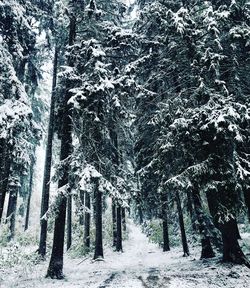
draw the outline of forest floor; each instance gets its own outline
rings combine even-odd
[[[65,259],[64,272],[67,277],[63,280],[54,280],[45,278],[48,262],[40,263],[34,266],[24,267],[19,266],[8,269],[0,269],[0,288],[6,288],[81,288],[165,288],[212,288],[216,287],[237,288],[245,288],[250,287],[250,270],[242,266],[219,263],[219,258],[215,258],[210,260],[199,260],[199,250],[196,254],[192,250],[192,255],[188,257],[182,257],[182,252],[180,248],[173,249],[169,252],[163,253],[154,243],[149,243],[147,237],[141,232],[140,228],[131,223],[129,224],[129,240],[124,242],[124,252],[120,253],[114,252],[110,249],[106,249],[105,257],[105,261],[101,261],[93,262],[91,258],[75,259],[71,259],[66,254]]]

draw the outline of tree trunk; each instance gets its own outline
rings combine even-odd
[[[45,161],[43,181],[42,193],[40,217],[41,217],[40,223],[41,227],[40,232],[40,237],[39,248],[38,252],[44,259],[46,252],[47,230],[47,220],[42,218],[47,211],[49,206],[49,201],[50,181],[51,173],[52,157],[53,139],[54,129],[55,99],[56,95],[57,75],[58,49],[59,48],[55,47],[54,57],[53,70],[53,78],[51,98],[50,111],[48,130]]]
[[[121,207],[118,203],[117,207],[117,211],[116,209],[117,215],[117,236],[116,251],[122,251],[122,217],[121,213],[122,214],[121,210],[123,209]]]
[[[188,211],[190,215],[191,222],[192,228],[194,232],[197,232],[197,227],[195,222],[197,217],[196,216],[195,209],[193,209],[193,203],[191,193],[189,189],[187,191],[187,205]]]
[[[10,167],[11,163],[10,154],[7,143],[5,139],[0,139],[1,143],[0,149],[0,156],[1,164],[0,169],[1,167],[0,174],[0,225],[1,223],[5,200],[8,186],[8,182],[10,173]]]
[[[235,227],[237,224],[235,219],[232,219],[227,222],[222,223],[220,229],[222,234],[223,248],[223,261],[226,262],[230,262],[238,264],[243,264],[250,268],[250,263],[249,261],[244,254],[241,249],[238,242],[238,236]]]
[[[30,208],[31,199],[33,186],[33,180],[34,170],[35,160],[34,157],[31,161],[30,170],[30,177],[29,188],[29,192],[28,196],[26,209],[25,224],[24,230],[25,232],[28,228],[29,224]]]
[[[187,241],[185,229],[183,215],[179,194],[180,193],[176,192],[176,200],[178,212],[179,220],[179,222],[181,234],[182,243],[184,255],[182,256],[188,256],[190,255]]]
[[[96,228],[95,247],[94,259],[103,259],[103,246],[102,227],[102,193],[99,188],[99,179],[97,178],[94,179],[95,185],[95,224]]]
[[[245,203],[247,207],[248,217],[249,223],[250,221],[250,186],[248,186],[248,187],[244,189],[244,195]]]
[[[87,252],[89,252],[90,246],[90,212],[88,211],[86,212],[85,213],[85,217],[84,234],[84,242],[86,249]],[[89,193],[85,193],[85,204],[86,208],[91,209],[90,202],[90,197]]]
[[[113,247],[116,247],[117,241],[117,220],[116,205],[114,200],[112,200],[112,220],[113,236]]]
[[[72,242],[72,196],[71,193],[68,197],[67,202],[67,250],[70,249]]]
[[[164,193],[162,193],[161,201],[162,209],[162,218],[163,236],[163,252],[170,251],[169,239],[168,226],[168,218],[167,211],[168,213],[167,195]]]
[[[217,192],[212,190],[207,193],[207,198],[211,214],[214,220],[215,225],[220,231],[222,236],[223,252],[223,262],[230,262],[238,264],[243,264],[250,268],[250,263],[242,251],[239,245],[238,240],[238,234],[236,229],[237,223],[235,219],[231,219],[228,221],[218,221],[217,215],[219,202]]]
[[[66,214],[67,198],[64,193],[61,197],[61,201],[58,207],[58,214],[55,219],[54,234],[53,244],[51,257],[47,273],[47,277],[60,279],[64,278],[63,271],[63,258],[64,238]],[[71,152],[72,137],[71,133],[72,125],[72,110],[68,102],[71,96],[70,89],[71,84],[68,79],[66,83],[65,95],[63,105],[63,114],[61,143],[60,160],[61,162],[66,160],[70,156]],[[74,15],[71,15],[70,19],[69,32],[69,46],[72,46],[74,42],[76,29],[76,19]],[[58,187],[61,188],[68,184],[69,166],[68,164],[64,165],[63,174],[59,180]],[[67,64],[71,67],[73,67],[73,60],[70,57]]]
[[[17,178],[13,178],[12,181],[13,182],[9,188],[9,199],[7,211],[7,215],[6,222],[9,223],[9,230],[8,241],[12,240],[14,238],[15,234],[15,226],[16,216],[17,200],[19,187]]]
[[[198,226],[201,238],[202,251],[201,254],[201,259],[204,258],[211,258],[215,256],[214,252],[213,251],[210,239],[208,230],[206,226],[205,216],[203,211],[203,207],[202,206],[199,192],[198,187],[194,187],[192,191],[194,204],[195,212],[197,216],[197,221],[198,219],[199,226]]]
[[[85,219],[84,217],[83,208],[85,205],[85,193],[84,191],[80,191],[80,201],[81,207],[80,211],[81,213],[79,218],[79,222],[80,226],[83,226],[84,224]]]
[[[122,212],[121,210],[122,214],[122,224],[123,230],[125,233],[127,229],[126,224],[126,212],[125,208],[122,208]]]

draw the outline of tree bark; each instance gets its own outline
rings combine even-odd
[[[35,160],[36,159],[32,158],[30,168],[30,175],[29,188],[29,192],[28,196],[26,209],[25,224],[24,231],[26,231],[27,230],[29,225],[30,209],[31,198],[32,194],[33,184],[33,180],[34,170]]]
[[[94,179],[95,191],[95,224],[96,228],[95,241],[95,247],[94,260],[99,259],[103,259],[103,245],[102,226],[102,193],[99,188],[99,179],[97,178]]]
[[[60,279],[64,278],[63,271],[63,256],[64,240],[65,226],[66,214],[67,198],[65,194],[61,194],[61,201],[58,207],[58,214],[55,219],[54,234],[52,252],[48,269],[47,273],[47,277]],[[61,144],[60,161],[65,161],[69,157],[71,153],[72,137],[71,133],[72,127],[72,110],[68,102],[71,96],[70,89],[71,83],[67,79],[66,84],[65,95],[63,105],[64,112],[63,114],[62,129]],[[69,46],[72,46],[74,42],[76,29],[76,19],[74,15],[71,15],[70,19],[69,32]],[[60,189],[68,184],[69,166],[65,164],[63,174],[59,180],[58,185]],[[70,57],[67,64],[71,67],[73,67],[73,60]]]
[[[8,186],[8,182],[10,174],[10,168],[11,162],[10,155],[10,151],[8,148],[7,142],[6,139],[0,139],[1,143],[0,141],[0,154],[1,165],[0,178],[0,225],[1,223],[5,200]]]
[[[220,229],[222,234],[223,248],[223,261],[226,262],[230,262],[238,264],[243,264],[250,268],[250,263],[249,261],[244,254],[241,249],[238,242],[238,236],[235,227],[237,224],[235,219],[232,219],[227,222],[222,223]]]
[[[162,218],[163,236],[163,252],[170,251],[169,238],[168,228],[168,224],[167,205],[167,196],[164,192],[162,195],[161,203],[162,201]]]
[[[9,230],[8,241],[12,240],[14,238],[15,234],[15,226],[16,216],[17,200],[19,187],[17,178],[13,178],[12,181],[13,182],[9,188],[9,199],[7,211],[7,215],[6,222],[9,223]]]
[[[197,232],[197,227],[195,222],[197,217],[196,216],[195,209],[193,207],[193,203],[191,193],[189,189],[187,191],[187,206],[191,221],[192,228],[194,232]]]
[[[221,233],[222,237],[223,251],[223,262],[229,262],[239,264],[243,264],[250,268],[250,262],[244,254],[239,245],[238,240],[238,234],[236,228],[237,224],[236,219],[231,219],[227,221],[218,221],[217,213],[218,211],[218,206],[220,202],[218,199],[217,191],[212,190],[207,193],[207,198],[209,205],[211,214],[214,220],[214,223]],[[223,193],[220,191],[221,195]]]
[[[183,215],[179,194],[180,193],[176,192],[176,199],[178,214],[179,218],[179,222],[181,234],[182,243],[184,255],[182,256],[188,256],[190,255],[187,240],[186,235],[184,222]]]
[[[48,210],[49,204],[50,181],[51,173],[52,157],[53,139],[54,129],[55,107],[57,78],[58,56],[58,49],[59,48],[55,47],[54,57],[53,70],[53,78],[51,98],[50,111],[47,140],[46,149],[45,164],[44,168],[43,185],[42,191],[41,208],[40,216],[41,218],[40,223],[41,227],[40,232],[40,237],[38,253],[44,258],[46,254],[47,229],[47,220],[42,218]]]
[[[122,214],[121,216],[122,212],[122,209],[120,205],[118,203],[117,207],[117,211],[116,209],[117,215],[117,236],[116,251],[122,251]]]
[[[70,249],[72,242],[72,195],[69,195],[67,201],[67,250]]]
[[[126,224],[126,212],[125,208],[122,208],[121,212],[122,214],[122,224],[123,230],[125,233],[127,229]]]
[[[85,247],[87,252],[89,252],[90,246],[90,212],[88,211],[86,212],[85,213],[85,217],[84,234],[84,241]],[[90,197],[89,193],[86,193],[85,196],[85,204],[86,208],[91,209]]]
[[[193,196],[194,206],[197,217],[197,218],[199,225],[198,227],[201,238],[202,251],[201,254],[201,259],[204,258],[211,258],[215,256],[214,252],[213,251],[210,239],[208,230],[206,226],[205,217],[202,206],[199,192],[198,187],[194,187],[192,191]]]
[[[116,247],[117,241],[117,220],[116,205],[114,200],[112,200],[112,221],[113,237],[113,247]]]

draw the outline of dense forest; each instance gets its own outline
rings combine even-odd
[[[134,287],[249,287],[250,247],[250,2],[246,0],[61,0],[0,0],[0,269],[0,287]],[[138,258],[138,267],[132,268]],[[186,273],[181,275],[182,266]]]

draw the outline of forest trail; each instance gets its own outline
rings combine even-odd
[[[206,261],[199,260],[199,250],[196,255],[192,250],[192,255],[188,257],[182,257],[182,252],[180,248],[173,249],[169,252],[163,253],[157,245],[150,243],[139,227],[132,223],[128,224],[129,234],[129,240],[124,241],[124,253],[113,252],[111,249],[105,248],[105,261],[101,261],[93,262],[91,258],[85,260],[81,259],[71,259],[66,256],[65,259],[64,272],[67,277],[63,280],[53,280],[44,278],[48,263],[42,263],[35,266],[19,269],[15,268],[6,275],[0,277],[3,281],[0,284],[0,288],[77,288],[172,288],[201,288],[208,287],[247,288],[250,284],[250,279],[249,270],[244,267],[218,264],[218,257],[212,260]]]

